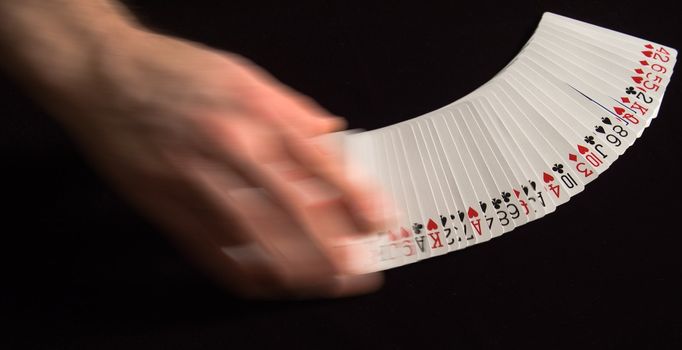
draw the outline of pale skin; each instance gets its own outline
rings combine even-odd
[[[381,205],[370,193],[371,183],[350,180],[344,174],[341,153],[313,142],[314,137],[344,128],[344,120],[327,112],[310,99],[279,82],[243,57],[144,29],[118,2],[103,0],[0,0],[0,64],[65,128],[102,175],[137,208],[155,222],[187,255],[219,282],[241,296],[252,298],[311,297],[337,297],[369,292],[381,286],[381,274],[357,274],[352,271],[351,251],[335,248],[337,242],[375,232],[386,224]],[[240,255],[225,254],[222,247],[249,247]],[[301,183],[313,183],[318,190],[302,190]]]

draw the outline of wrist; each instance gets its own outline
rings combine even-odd
[[[0,59],[0,63],[6,71],[31,89],[39,91],[62,89],[71,84],[78,84],[87,77],[87,72],[95,56],[114,47],[138,30],[134,20],[121,9],[104,0],[87,1],[85,4],[77,1],[48,1],[38,0],[4,1],[0,0],[0,48],[5,53]]]

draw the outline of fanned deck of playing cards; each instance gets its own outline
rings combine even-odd
[[[362,263],[358,270],[364,272],[384,270],[468,247],[508,233],[519,226],[547,215],[579,193],[631,146],[657,115],[676,60],[676,50],[648,41],[554,14],[545,13],[532,37],[513,60],[491,80],[468,95],[442,108],[400,123],[368,132],[348,133],[335,137],[355,166],[375,178],[397,208],[391,208],[400,215],[391,228],[355,243],[370,248],[372,258]]]

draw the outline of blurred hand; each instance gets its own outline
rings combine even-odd
[[[344,128],[344,120],[332,116],[309,99],[283,85],[244,58],[206,48],[194,43],[137,30],[118,34],[116,44],[103,45],[92,52],[84,69],[57,73],[45,83],[58,94],[43,97],[100,170],[138,207],[161,226],[205,269],[235,292],[248,297],[333,297],[368,292],[380,286],[381,275],[358,275],[352,273],[356,250],[333,247],[338,243],[373,232],[381,227],[380,205],[370,197],[367,184],[353,183],[344,176],[341,155],[314,142],[313,137]]]

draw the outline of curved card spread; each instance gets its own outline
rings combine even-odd
[[[513,61],[487,83],[468,95],[442,108],[398,124],[371,131],[336,135],[336,141],[340,137],[348,159],[383,186],[382,191],[392,200],[400,217],[390,228],[358,243],[371,248],[372,254],[359,270],[366,272],[387,269],[467,247],[509,232],[515,228],[550,213],[581,191],[631,146],[657,115],[676,62],[677,50],[662,45],[554,14],[545,13],[532,37]],[[350,177],[356,168],[349,167]]]

